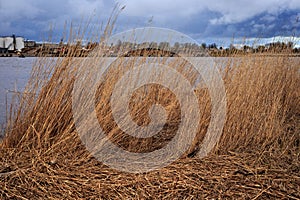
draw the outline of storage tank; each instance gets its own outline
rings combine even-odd
[[[2,37],[0,37],[0,48],[5,48],[4,42],[4,38]]]
[[[16,50],[20,50],[24,48],[24,38],[20,37],[16,37]]]
[[[8,48],[8,50],[14,50],[13,37],[5,37],[4,40],[4,48]]]

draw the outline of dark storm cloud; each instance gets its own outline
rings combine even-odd
[[[9,35],[13,33],[24,36],[31,39],[44,39],[42,35],[48,34],[50,27],[58,32],[62,32],[64,25],[66,21],[70,23],[71,21],[79,23],[81,19],[87,16],[89,17],[93,15],[92,13],[100,10],[104,10],[104,4],[100,1],[94,0],[68,0],[64,1],[56,0],[47,1],[37,0],[16,0],[10,1],[4,0],[0,0],[0,11],[1,15],[0,28],[0,35]],[[108,13],[102,13],[106,15]]]

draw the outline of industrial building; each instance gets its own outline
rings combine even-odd
[[[10,53],[21,52],[24,47],[24,38],[19,36],[11,35],[13,36],[0,36],[0,57],[1,55],[3,56],[12,55],[8,53]]]

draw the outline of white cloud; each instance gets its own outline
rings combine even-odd
[[[274,16],[286,9],[300,9],[300,0],[263,0],[265,1],[257,0],[211,0],[188,0],[184,1],[180,0],[154,0],[150,1],[146,0],[122,0],[121,3],[127,6],[124,12],[125,15],[132,16],[144,16],[153,15],[158,18],[164,20],[166,19],[171,20],[177,20],[181,17],[187,17],[203,11],[208,10],[220,13],[221,17],[212,19],[209,21],[213,24],[225,24],[236,23],[241,22],[264,12],[269,13]]]
[[[269,22],[274,22],[272,21],[276,20],[276,16],[269,14],[266,15],[261,18],[261,20]]]
[[[213,19],[211,21],[212,24],[222,24],[237,23],[251,18],[259,14],[264,13],[269,13],[269,17],[268,20],[274,20],[274,17],[285,10],[296,9],[300,9],[300,0],[289,1],[291,0],[267,0],[263,1],[259,0],[251,0],[253,1],[245,0],[236,1],[234,0],[229,0],[227,1],[223,1],[216,6],[212,5],[211,4],[210,9],[220,12],[222,15],[222,17]]]

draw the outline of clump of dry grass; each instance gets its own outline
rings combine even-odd
[[[40,58],[35,65],[32,76],[27,87],[27,93],[23,97],[14,114],[15,118],[7,128],[5,137],[0,145],[0,199],[27,199],[38,198],[61,199],[77,199],[81,198],[94,199],[135,198],[140,199],[149,198],[164,198],[168,199],[185,198],[189,199],[210,198],[283,198],[300,199],[299,176],[300,105],[299,100],[300,93],[299,60],[285,57],[255,57],[255,55],[226,61],[226,68],[221,68],[227,95],[227,117],[222,136],[218,144],[208,157],[200,160],[195,156],[207,129],[210,119],[211,103],[207,89],[200,87],[195,90],[202,113],[197,138],[190,150],[181,158],[169,166],[152,172],[140,174],[130,174],[114,170],[97,161],[85,148],[80,139],[75,128],[72,110],[72,91],[77,71],[83,59],[74,58],[70,52],[68,57],[52,59]],[[129,105],[132,117],[139,125],[147,125],[149,121],[148,110],[153,103],[159,103],[165,107],[168,112],[167,122],[163,129],[155,138],[137,139],[123,133],[113,119],[109,101],[114,85],[131,65],[117,65],[107,71],[104,81],[98,88],[95,103],[99,123],[111,140],[123,148],[133,152],[148,152],[163,147],[174,135],[180,122],[180,105],[171,91],[158,85],[149,85],[139,89],[133,94]],[[171,65],[191,82],[195,80],[194,71],[183,63],[175,62]]]

